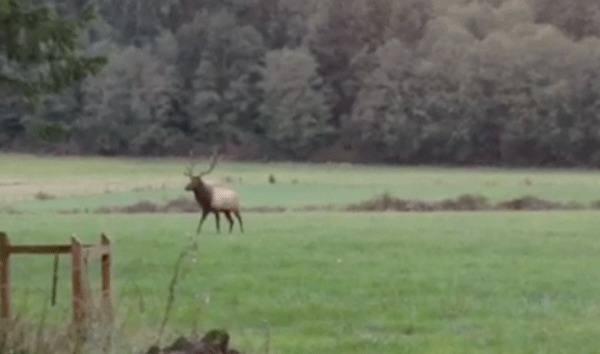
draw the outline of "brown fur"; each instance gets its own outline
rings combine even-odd
[[[204,182],[201,177],[195,176],[190,176],[190,183],[184,188],[188,191],[192,191],[198,204],[202,210],[202,215],[197,230],[198,235],[201,230],[203,222],[210,213],[214,213],[215,217],[217,232],[220,232],[220,213],[224,213],[229,223],[229,232],[231,233],[233,230],[234,221],[230,214],[234,214],[238,221],[241,233],[243,233],[243,222],[240,214],[239,205],[232,206],[228,208],[215,208],[213,203],[214,199],[215,187],[212,186]]]

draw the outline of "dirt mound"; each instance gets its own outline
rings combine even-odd
[[[158,212],[158,206],[151,202],[147,201],[142,201],[129,206],[122,207],[121,210],[124,213],[151,213]]]
[[[183,198],[178,198],[161,205],[148,201],[141,201],[131,205],[123,206],[102,207],[95,210],[96,213],[104,214],[119,213],[135,214],[138,213],[191,213],[199,211],[199,208],[194,201]]]
[[[462,195],[455,199],[447,199],[435,204],[438,210],[464,211],[481,211],[490,210],[493,208],[485,197],[476,195]]]
[[[386,211],[399,211],[403,212],[416,211],[433,211],[433,207],[426,202],[414,200],[406,200],[393,197],[387,193],[369,200],[350,205],[345,210],[355,212],[360,211],[377,212]]]
[[[42,201],[51,200],[56,199],[56,196],[53,195],[42,191],[38,191],[34,196],[35,199]]]
[[[199,341],[195,342],[183,337],[178,338],[173,344],[163,349],[156,346],[150,348],[147,352],[147,354],[240,354],[240,352],[229,347],[229,334],[223,330],[211,330]]]
[[[259,206],[241,209],[243,212],[264,213],[282,213],[290,210],[298,212],[326,212],[337,211],[360,212],[428,212],[453,211],[532,211],[600,209],[600,201],[590,205],[586,205],[572,202],[566,203],[551,201],[531,196],[522,197],[496,203],[491,202],[483,196],[466,194],[455,198],[446,199],[439,201],[431,201],[400,199],[386,193],[374,198],[344,207],[339,207],[332,204],[318,205],[311,205],[289,209],[282,206]],[[126,213],[130,214],[143,213],[198,213],[200,209],[194,200],[185,198],[178,198],[159,205],[149,201],[143,201],[127,206],[103,207],[94,211],[98,213],[107,214],[116,213]],[[77,211],[68,211],[72,213]]]
[[[468,195],[464,195],[457,198],[431,202],[418,200],[408,200],[396,198],[387,193],[370,200],[348,206],[345,210],[354,212],[361,211],[377,212],[384,211],[413,212],[451,211],[467,211],[490,210],[491,207],[487,199],[481,196]]]
[[[515,199],[503,202],[497,203],[497,209],[504,210],[530,210],[534,211],[541,210],[560,210],[577,208],[577,205],[573,204],[567,204],[556,202],[546,200],[531,196],[526,196],[524,197]]]
[[[369,200],[348,206],[345,210],[353,212],[361,212],[359,211],[374,212],[394,211],[401,212],[422,212],[445,211],[489,211],[493,210],[526,211],[563,210],[578,210],[590,208],[584,205],[576,203],[566,203],[556,202],[530,196],[504,201],[494,204],[489,202],[485,197],[476,195],[463,195],[453,199],[447,199],[440,201],[432,201],[408,200],[396,198],[387,193]],[[600,202],[597,207],[600,208]]]
[[[159,209],[157,205],[151,202],[147,201],[141,201],[134,204],[126,206],[102,207],[97,209],[96,213],[106,214],[115,213],[156,213]]]
[[[148,201],[141,201],[131,205],[125,206],[102,207],[95,210],[96,213],[104,214],[123,213],[128,214],[151,213],[196,213],[201,210],[194,200],[183,198],[179,198],[177,199],[171,200],[163,204],[159,204]],[[259,207],[244,208],[242,212],[271,213],[279,213],[286,212],[287,208],[280,206],[257,206]]]
[[[181,198],[176,199],[169,201],[165,205],[160,208],[162,212],[185,213],[194,213],[199,211],[200,209],[194,200],[189,199],[181,197]]]
[[[329,205],[308,205],[300,207],[294,208],[293,211],[300,212],[316,212],[335,211],[340,209],[336,206],[332,204],[327,204]]]
[[[258,207],[244,208],[242,210],[242,212],[265,213],[282,213],[287,211],[288,210],[286,207],[280,206],[256,206]]]

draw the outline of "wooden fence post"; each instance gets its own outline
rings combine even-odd
[[[0,315],[2,319],[10,319],[11,314],[10,307],[11,309],[10,278],[10,245],[8,237],[4,232],[0,232],[0,286],[1,308]]]
[[[72,280],[73,302],[73,313],[75,324],[82,324],[85,316],[85,307],[87,304],[85,296],[83,277],[84,266],[83,261],[83,248],[81,242],[76,237],[72,237],[71,243],[72,265]]]
[[[112,293],[111,276],[112,258],[111,241],[105,234],[101,234],[101,245],[106,249],[101,258],[102,280],[102,296],[103,306],[107,313],[108,318],[112,320]]]
[[[110,239],[102,233],[101,245],[83,245],[74,235],[71,239],[71,245],[10,245],[8,236],[0,231],[0,319],[11,319],[11,296],[10,263],[11,254],[50,255],[55,255],[53,279],[53,303],[56,290],[58,263],[59,254],[71,253],[72,261],[72,290],[73,296],[72,300],[74,323],[82,329],[85,324],[91,304],[91,292],[88,288],[87,275],[88,271],[87,266],[88,261],[101,257],[102,281],[102,304],[108,319],[112,320],[112,286],[111,282],[112,254]]]

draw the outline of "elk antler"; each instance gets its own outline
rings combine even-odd
[[[219,155],[219,149],[217,148],[216,147],[213,151],[212,157],[211,158],[211,162],[209,167],[208,170],[205,171],[199,174],[199,178],[200,177],[210,174],[213,171],[217,164]]]
[[[194,154],[192,149],[191,151],[190,149],[190,162],[188,166],[186,168],[184,174],[184,176],[189,177],[194,177],[193,171],[195,166],[195,164],[193,161]]]

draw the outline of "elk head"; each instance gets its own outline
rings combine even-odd
[[[192,191],[196,190],[201,189],[205,186],[204,181],[201,179],[212,172],[216,166],[218,161],[218,151],[216,148],[213,153],[209,167],[207,170],[197,175],[194,174],[194,169],[195,165],[192,161],[183,174],[190,179],[190,182],[186,185],[185,190],[188,191]]]

